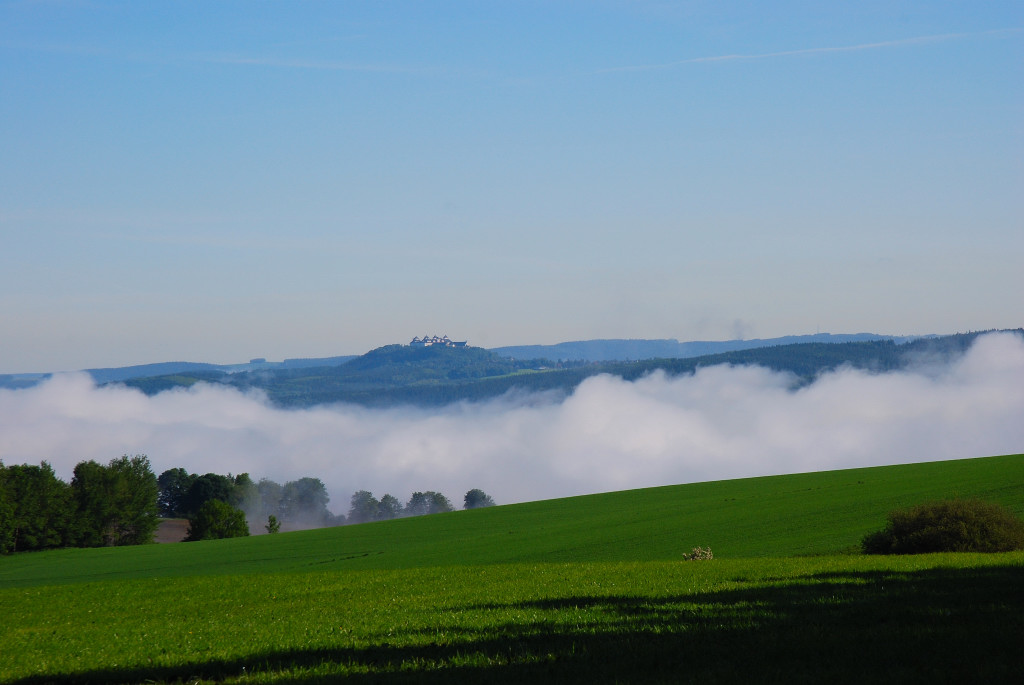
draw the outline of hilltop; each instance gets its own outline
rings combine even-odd
[[[369,407],[404,405],[439,406],[461,401],[482,401],[511,392],[569,394],[587,377],[608,373],[630,381],[658,370],[670,375],[690,374],[699,368],[721,364],[761,366],[792,375],[796,386],[810,382],[820,374],[844,366],[878,372],[900,370],[922,360],[946,361],[964,352],[981,332],[907,339],[870,334],[800,336],[767,340],[679,343],[673,340],[594,340],[548,346],[505,347],[490,350],[473,346],[436,344],[386,345],[361,355],[271,362],[257,358],[245,364],[227,365],[175,362],[109,369],[95,369],[89,372],[98,384],[121,383],[150,395],[203,382],[265,392],[273,404],[283,407],[305,407],[333,403],[351,403]],[[46,378],[45,374],[0,375],[0,387],[27,387]],[[708,349],[718,351],[694,356],[689,353]],[[613,361],[609,357],[629,357],[634,361]],[[665,356],[650,357],[660,350]]]
[[[497,397],[511,391],[569,394],[586,378],[603,373],[633,380],[658,370],[670,375],[690,374],[699,368],[721,364],[757,365],[792,375],[796,386],[810,382],[822,373],[844,366],[878,372],[901,370],[923,359],[946,361],[964,352],[981,332],[915,339],[901,343],[891,339],[827,343],[820,342],[765,346],[695,357],[650,359],[630,362],[593,362],[511,358],[483,348],[465,347],[388,345],[337,365],[289,369],[266,369],[237,373],[206,371],[127,380],[125,384],[150,394],[199,382],[219,383],[242,389],[260,389],[279,407],[304,407],[340,402],[376,407],[401,405],[438,406],[460,401],[479,401]]]
[[[577,362],[626,361],[660,358],[686,358],[762,347],[806,343],[860,342],[874,340],[892,340],[898,344],[918,338],[880,335],[871,333],[843,334],[822,334],[794,336],[766,339],[680,342],[675,339],[608,339],[573,341],[547,345],[526,345],[489,348],[498,356],[508,358]],[[227,364],[181,361],[162,362],[127,366],[83,369],[99,384],[165,376],[200,374],[211,375],[259,371],[277,371],[340,366],[361,355],[341,355],[331,357],[286,359],[280,363],[259,358],[244,363]],[[0,374],[0,388],[14,388],[29,387],[51,376],[48,372]],[[408,347],[420,348],[430,346],[433,341],[429,336],[414,337]],[[449,341],[447,347],[468,348],[468,342]],[[388,345],[377,350],[392,349],[401,345]],[[439,344],[448,339],[433,337]]]
[[[337,402],[348,402],[371,406],[390,405],[418,395],[431,399],[427,403],[434,404],[463,399],[468,388],[483,379],[507,378],[535,368],[544,362],[507,359],[483,348],[434,346],[418,347],[397,344],[381,347],[339,365],[292,369],[267,369],[229,374],[181,374],[129,380],[125,384],[151,394],[169,388],[201,381],[224,384],[244,390],[261,389],[279,406],[298,407]]]

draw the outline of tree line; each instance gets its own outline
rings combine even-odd
[[[57,477],[50,464],[5,466],[0,460],[0,554],[68,547],[92,547],[142,544],[152,542],[161,518],[184,518],[189,520],[187,540],[244,536],[263,527],[267,532],[331,526],[446,512],[454,508],[446,496],[435,491],[415,492],[404,505],[389,493],[378,499],[363,489],[353,495],[348,516],[332,514],[327,507],[330,498],[324,485],[318,478],[306,477],[280,484],[264,478],[255,483],[249,475],[191,474],[183,468],[171,468],[156,477],[146,455],[124,456],[103,465],[91,460],[78,463],[69,484]],[[494,500],[480,489],[467,491],[464,500],[465,510],[494,505]]]
[[[352,495],[347,523],[360,523],[393,519],[408,516],[419,516],[453,511],[454,507],[448,498],[436,491],[414,492],[405,505],[392,495],[386,493],[378,500],[370,491],[360,490]],[[475,509],[495,505],[494,500],[480,489],[472,489],[464,496],[464,509]]]
[[[163,472],[158,478],[158,505],[161,516],[168,518],[183,518],[194,519],[207,501],[216,500],[242,511],[251,528],[260,525],[272,516],[288,529],[323,527],[344,524],[344,517],[336,517],[326,508],[330,499],[325,486],[318,478],[306,477],[280,484],[264,478],[255,483],[247,472],[236,476],[208,473],[201,475],[188,473],[184,468],[174,468]]]

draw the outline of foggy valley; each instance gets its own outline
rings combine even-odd
[[[885,373],[839,368],[794,391],[791,376],[757,367],[720,365],[673,377],[659,371],[631,382],[606,374],[585,379],[569,396],[513,393],[495,399],[430,408],[398,407],[375,409],[340,404],[293,410],[273,407],[263,394],[203,383],[150,396],[118,385],[97,387],[87,374],[61,374],[29,389],[0,390],[0,453],[7,464],[48,460],[65,480],[78,460],[94,459],[102,463],[120,454],[147,454],[156,473],[179,466],[193,473],[244,473],[281,482],[312,476],[323,480],[330,494],[330,511],[344,515],[353,491],[389,492],[404,500],[413,490],[437,490],[456,500],[469,489],[482,488],[500,504],[687,482],[1013,453],[1024,441],[1024,339],[1016,333],[981,336],[963,356],[948,360],[924,359],[906,371]]]

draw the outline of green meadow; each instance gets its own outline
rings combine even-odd
[[[883,526],[889,509],[957,495],[995,501],[1024,516],[1024,455],[998,457],[691,484],[562,499],[330,529],[217,541],[31,553],[0,557],[0,683],[129,682],[315,683],[320,682],[609,682],[1016,682],[1024,661],[1024,553],[870,557],[859,554],[860,537]],[[695,546],[712,547],[715,560],[683,562],[681,556]]]

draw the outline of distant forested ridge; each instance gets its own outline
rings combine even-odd
[[[287,359],[281,362],[268,362],[262,359],[255,359],[243,364],[224,365],[188,362],[168,362],[112,368],[99,368],[86,370],[97,383],[106,383],[146,377],[165,376],[176,374],[209,373],[216,374],[263,370],[275,370],[298,369],[341,365],[355,357],[350,355],[324,358],[298,359]]]
[[[289,359],[279,362],[269,362],[263,359],[254,359],[246,363],[224,365],[220,364],[174,361],[119,367],[87,369],[83,371],[90,375],[97,384],[115,383],[142,378],[164,377],[171,378],[179,374],[183,379],[192,378],[200,380],[228,373],[263,370],[297,369],[340,365],[354,358],[354,355],[321,358],[305,358]],[[0,374],[0,388],[19,389],[31,387],[50,378],[53,373],[21,373],[19,374]],[[164,384],[169,388],[179,384],[172,382]]]
[[[298,408],[333,403],[350,403],[374,408],[402,405],[439,406],[461,401],[484,401],[510,392],[551,393],[556,397],[570,394],[585,378],[605,372],[631,381],[658,370],[672,376],[692,373],[699,368],[721,364],[756,365],[793,375],[795,385],[808,383],[822,373],[845,366],[877,373],[904,369],[919,360],[947,360],[963,353],[982,332],[914,339],[906,343],[891,339],[844,342],[812,342],[766,346],[687,358],[664,358],[627,362],[595,362],[510,358],[482,348],[414,347],[395,345],[381,347],[339,365],[229,373],[206,371],[131,379],[124,383],[150,394],[203,382],[221,384],[244,390],[261,389],[276,406]],[[1024,329],[1014,329],[1014,333],[1024,336]]]
[[[574,361],[626,361],[667,358],[687,358],[773,346],[809,343],[837,343],[891,340],[897,343],[907,342],[916,338],[887,336],[869,333],[847,334],[822,334],[791,336],[769,339],[679,342],[675,339],[604,339],[564,342],[551,345],[531,345],[498,347],[491,350],[502,356],[524,358],[539,358]]]

